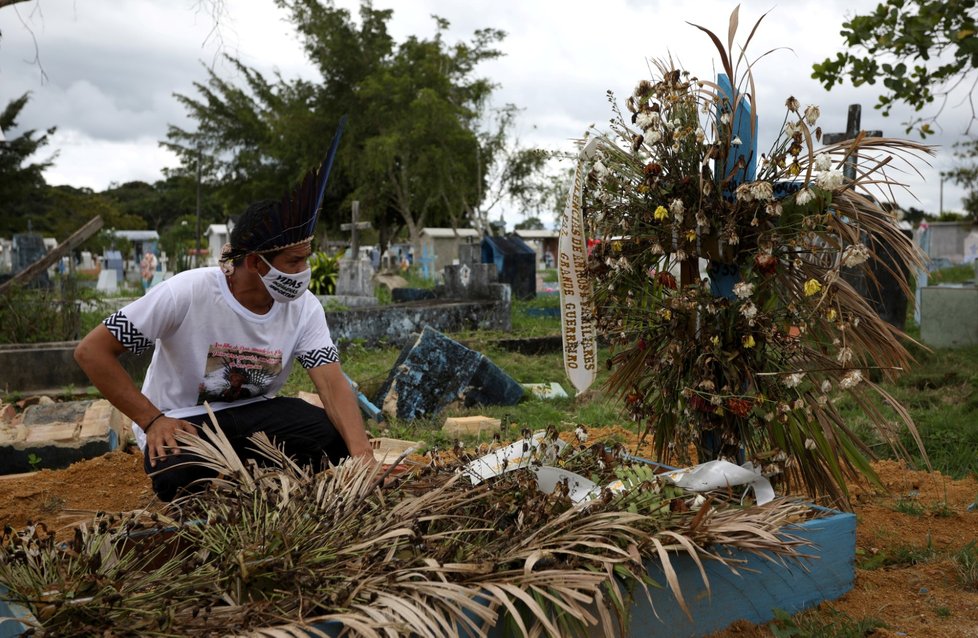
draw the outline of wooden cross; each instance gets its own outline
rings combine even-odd
[[[861,118],[861,104],[853,104],[849,106],[846,131],[845,133],[824,133],[822,139],[823,143],[828,144],[832,144],[854,139],[860,134]],[[845,177],[852,182],[856,177],[856,169],[858,161],[858,153],[854,150],[847,158],[843,172]],[[866,131],[866,135],[872,137],[882,137],[883,133],[879,130]]]
[[[358,230],[366,230],[372,228],[370,221],[358,222],[359,214],[359,201],[353,201],[351,215],[351,223],[345,223],[341,224],[341,230],[351,232],[351,254],[350,259],[359,259],[359,245]]]

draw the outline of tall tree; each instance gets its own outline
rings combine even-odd
[[[207,83],[196,84],[197,96],[178,96],[198,125],[195,131],[171,127],[165,144],[181,156],[184,175],[194,170],[198,153],[202,153],[205,177],[215,183],[229,213],[258,197],[275,197],[321,159],[337,121],[344,113],[351,116],[331,182],[323,218],[328,229],[347,219],[349,201],[356,199],[379,226],[382,240],[404,226],[416,244],[423,225],[462,224],[466,213],[479,204],[484,167],[491,158],[491,149],[481,147],[477,121],[494,87],[490,80],[475,76],[478,63],[501,54],[493,46],[504,37],[500,30],[477,30],[470,40],[451,44],[444,39],[449,23],[436,17],[436,33],[430,37],[411,36],[398,44],[386,29],[393,12],[375,9],[365,1],[355,22],[348,11],[317,0],[276,0],[276,4],[287,11],[303,40],[304,49],[322,77],[315,82],[266,76],[230,57],[242,83],[209,72]]]
[[[969,190],[962,200],[964,211],[972,220],[978,223],[978,139],[967,139],[955,144],[955,156],[961,162],[956,168],[942,174],[959,185]]]
[[[958,87],[964,85],[972,112],[971,126],[977,118],[974,99],[978,78],[978,16],[978,0],[887,0],[878,4],[872,13],[857,15],[843,23],[842,34],[847,49],[814,65],[812,77],[819,80],[827,90],[848,77],[855,86],[881,81],[885,89],[877,105],[886,115],[897,102],[907,103],[918,113],[937,100],[941,101],[935,114],[915,118],[906,123],[908,132],[916,128],[923,137],[933,132],[932,124],[939,116],[950,94]]]
[[[49,142],[49,136],[55,132],[54,126],[39,134],[36,130],[25,131],[16,137],[10,138],[8,133],[16,127],[17,118],[29,100],[29,92],[20,97],[10,101],[0,114],[0,130],[7,132],[8,139],[0,143],[0,234],[7,235],[26,230],[28,219],[38,212],[39,200],[43,195],[45,184],[42,172],[53,163],[57,153],[39,162],[29,162],[30,158]]]

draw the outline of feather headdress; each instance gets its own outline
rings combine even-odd
[[[308,241],[313,237],[315,227],[322,208],[326,188],[331,170],[348,117],[342,116],[325,159],[318,169],[310,170],[299,185],[277,202],[269,202],[262,207],[260,216],[256,219],[242,219],[232,234],[230,244],[224,246],[221,258],[222,265],[249,253],[264,253],[276,251]]]

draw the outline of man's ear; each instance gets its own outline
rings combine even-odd
[[[243,264],[246,270],[260,274],[259,269],[259,264],[261,261],[258,255],[254,253],[250,253],[245,255],[244,259]]]

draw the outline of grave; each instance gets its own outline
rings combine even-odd
[[[483,238],[481,245],[481,262],[485,264],[494,264],[497,272],[499,281],[510,285],[513,297],[522,300],[534,299],[536,295],[536,253],[523,240],[516,236],[498,237],[488,236]]]
[[[478,405],[515,405],[524,396],[523,388],[482,354],[466,347],[426,325],[414,343],[404,348],[373,403],[380,406],[386,415],[406,420],[434,415],[455,401],[467,407]]]
[[[947,284],[936,286],[927,286],[920,289],[920,328],[921,340],[928,346],[939,348],[958,348],[978,345],[978,286],[962,284]]]
[[[24,473],[40,468],[63,468],[77,461],[96,457],[116,449],[128,440],[130,420],[104,400],[92,400],[57,403],[49,400],[25,408],[22,414],[14,415],[4,409],[0,423],[0,474]]]
[[[350,248],[339,264],[339,271],[336,283],[336,295],[326,298],[347,306],[356,306],[375,305],[379,302],[373,294],[373,279],[374,270],[370,259],[361,257],[359,243],[358,231],[371,228],[370,222],[359,222],[359,200],[352,203],[351,222],[342,224],[341,228],[351,233]]]

